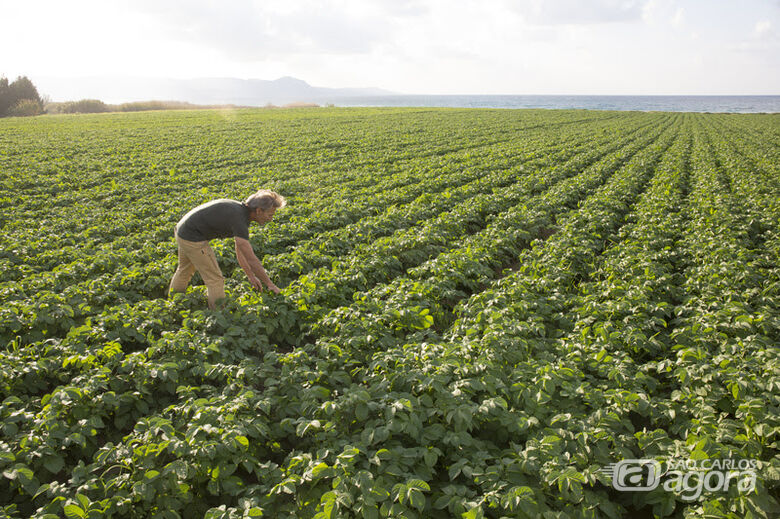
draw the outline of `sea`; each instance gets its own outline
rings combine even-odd
[[[367,107],[448,107],[457,108],[540,109],[576,109],[599,110],[651,111],[731,113],[780,113],[780,95],[744,96],[695,96],[673,95],[653,96],[605,95],[390,95],[388,96],[354,97],[341,97],[327,102],[336,106]]]

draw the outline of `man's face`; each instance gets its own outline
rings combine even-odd
[[[272,207],[267,211],[263,211],[259,209],[256,212],[255,221],[262,225],[267,223],[271,221],[275,212],[276,208]]]

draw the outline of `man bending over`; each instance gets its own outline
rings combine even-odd
[[[258,290],[262,290],[264,283],[269,290],[278,294],[280,290],[270,279],[250,245],[248,228],[251,221],[263,225],[271,221],[276,209],[285,207],[287,201],[280,195],[270,190],[260,190],[242,202],[226,199],[221,199],[206,203],[193,209],[183,216],[174,229],[178,248],[178,267],[171,281],[169,292],[184,292],[194,272],[198,271],[207,287],[209,308],[214,309],[217,301],[225,297],[224,280],[215,255],[209,244],[212,239],[234,237],[236,256],[239,264],[246,274],[251,285]]]

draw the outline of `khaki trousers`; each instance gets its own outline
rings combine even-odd
[[[195,242],[181,239],[175,229],[175,234],[178,247],[178,265],[170,284],[169,292],[184,292],[196,270],[200,273],[207,288],[209,307],[213,309],[217,301],[225,297],[223,277],[213,250],[209,245],[208,241]]]

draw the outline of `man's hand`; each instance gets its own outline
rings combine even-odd
[[[261,281],[255,276],[249,276],[249,281],[252,286],[258,291],[262,291],[263,287]]]
[[[248,240],[239,237],[235,237],[236,252],[238,263],[245,272],[250,282],[255,289],[259,291],[263,289],[263,283],[270,290],[276,294],[280,294],[280,289],[271,281],[262,265],[255,255]]]

